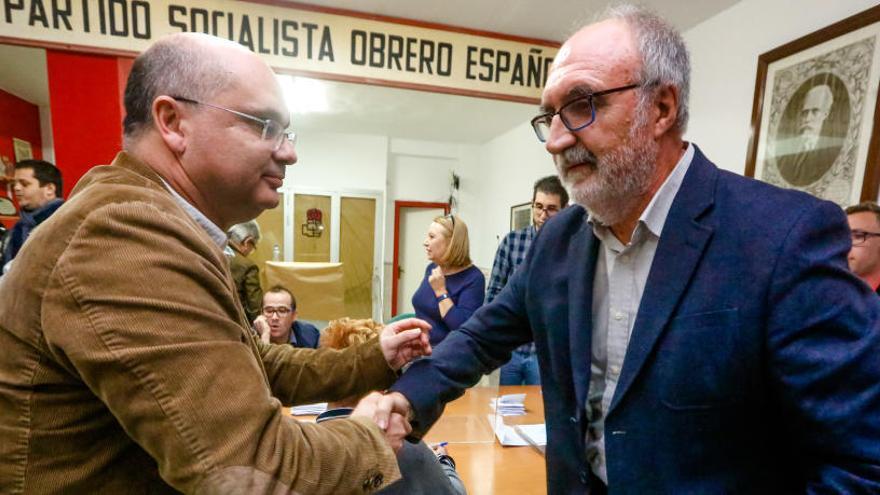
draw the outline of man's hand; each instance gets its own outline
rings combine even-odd
[[[409,420],[412,416],[412,406],[406,397],[402,394],[398,392],[391,392],[381,396],[380,397],[375,409],[373,419],[381,428],[390,423],[391,417],[396,414],[401,416]]]
[[[432,351],[429,340],[428,333],[431,327],[428,323],[420,319],[410,318],[386,325],[380,335],[380,345],[385,358],[391,368],[397,370],[407,363],[418,357],[430,355]]]
[[[357,416],[366,417],[375,422],[384,431],[386,440],[396,454],[402,448],[405,437],[413,430],[406,418],[406,415],[395,412],[382,412],[381,415],[384,421],[380,424],[375,418],[380,415],[379,410],[379,403],[385,397],[378,392],[373,392],[362,399],[351,414],[352,418]]]
[[[264,315],[260,315],[254,320],[253,324],[255,329],[260,336],[261,341],[265,343],[270,343],[271,332],[270,331],[270,327],[266,317]]]

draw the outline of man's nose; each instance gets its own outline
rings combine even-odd
[[[278,150],[274,151],[274,156],[275,160],[283,165],[293,165],[299,160],[295,150],[295,143],[285,138]]]
[[[555,115],[551,121],[548,135],[545,144],[545,148],[550,154],[557,155],[575,144],[576,138],[573,132],[569,131],[562,121],[560,115]]]

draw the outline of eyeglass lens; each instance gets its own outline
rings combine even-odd
[[[286,307],[263,307],[263,314],[266,316],[270,316],[274,313],[281,317],[285,316],[291,312],[291,309]]]

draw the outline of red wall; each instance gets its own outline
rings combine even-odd
[[[34,158],[42,159],[42,146],[40,129],[39,110],[38,106],[0,89],[0,156],[7,156],[14,164],[15,158],[12,137],[25,140],[31,143]],[[4,171],[0,168],[0,175],[4,175]]]
[[[125,79],[131,66],[131,59],[55,50],[49,49],[47,53],[47,61],[54,147],[56,163],[62,172],[64,183],[64,194],[66,198],[76,182],[93,166],[110,163],[121,148],[122,119],[124,112],[121,102]]]
[[[28,141],[31,145],[34,158],[42,159],[42,148],[39,112],[38,106],[0,89],[0,156],[5,156],[12,162],[16,162],[13,144],[13,137]],[[0,196],[14,199],[11,188],[11,182],[5,178],[0,177]],[[0,217],[0,222],[9,228],[17,221],[17,217]],[[4,167],[0,166],[0,176],[4,176],[6,172]]]

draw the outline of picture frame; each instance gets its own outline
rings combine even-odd
[[[531,215],[532,206],[532,202],[525,202],[517,205],[513,205],[510,210],[510,230],[512,231],[521,229],[532,224],[532,213]]]
[[[876,200],[880,183],[880,110],[877,87],[880,82],[880,6],[876,6],[769,51],[759,56],[752,113],[751,135],[745,169],[745,175],[782,187],[800,190],[837,203],[843,207],[865,200]]]
[[[33,158],[33,155],[31,143],[28,141],[17,138],[13,138],[13,144],[15,159],[16,162]]]

